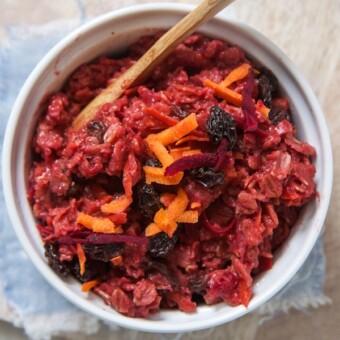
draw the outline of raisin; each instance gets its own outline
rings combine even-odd
[[[198,273],[190,276],[188,281],[188,285],[192,293],[200,294],[201,295],[205,293],[206,277],[204,273]]]
[[[268,69],[264,67],[263,67],[261,68],[260,69],[260,74],[258,77],[258,81],[259,97],[264,103],[267,107],[271,108],[272,106],[272,94],[277,90],[278,86],[278,81],[274,74]]]
[[[196,168],[189,171],[189,173],[191,177],[194,181],[198,182],[207,188],[211,188],[218,185],[223,185],[224,183],[224,173],[221,171],[215,172],[213,168],[207,167],[202,167],[200,168]]]
[[[280,121],[285,120],[291,122],[291,118],[289,113],[287,110],[283,110],[277,107],[273,107],[270,111],[268,116],[271,122],[275,125],[277,125]]]
[[[223,138],[227,138],[229,142],[228,149],[232,150],[235,146],[237,139],[236,124],[234,118],[228,113],[218,106],[213,106],[210,110],[210,115],[206,123],[206,131],[208,132],[211,142],[216,145],[220,143]]]
[[[103,262],[90,259],[87,259],[85,265],[85,271],[81,276],[80,271],[80,267],[78,259],[77,258],[75,259],[69,263],[69,269],[72,275],[76,278],[82,283],[92,280],[98,277],[103,277],[107,271],[108,271],[109,267],[106,263]]]
[[[166,257],[173,249],[178,239],[178,237],[175,233],[172,237],[169,237],[166,233],[162,232],[161,232],[153,236],[149,237],[148,250],[151,256],[154,257]]]
[[[138,205],[139,207],[141,212],[144,216],[152,219],[158,210],[162,207],[161,205],[160,198],[158,194],[152,185],[149,185],[144,182],[137,187]]]
[[[87,130],[90,135],[97,137],[102,143],[103,139],[103,136],[107,128],[105,124],[101,121],[97,120],[91,120],[87,125]]]
[[[105,244],[101,245],[89,244],[85,244],[84,243],[83,248],[87,256],[91,257],[94,260],[96,260],[104,262],[109,262],[112,258],[121,254],[123,250],[123,244],[119,243],[115,243],[117,244]]]
[[[162,165],[161,162],[157,159],[148,159],[145,163],[145,165],[153,167],[160,167],[161,169]]]
[[[171,113],[176,116],[183,119],[184,118],[188,116],[189,114],[189,113],[180,107],[175,105],[171,105]]]
[[[152,260],[145,263],[143,263],[144,270],[149,274],[158,273],[167,278],[169,282],[174,290],[178,290],[179,288],[179,283],[177,277],[173,274],[171,270],[167,264],[161,261],[165,261],[161,259],[152,259]]]
[[[65,260],[64,262],[60,261],[59,254],[59,247],[57,243],[45,243],[44,247],[45,249],[45,255],[48,261],[49,266],[56,272],[65,277],[70,273],[70,271],[67,265],[67,263]]]
[[[79,196],[81,193],[81,184],[73,180],[72,180],[69,188],[66,193],[66,196],[71,197],[79,197]]]

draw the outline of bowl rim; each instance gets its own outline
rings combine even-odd
[[[15,196],[12,181],[8,180],[11,176],[12,152],[16,126],[20,118],[20,113],[27,96],[39,75],[54,58],[57,53],[77,38],[78,34],[83,34],[115,18],[139,12],[150,11],[169,10],[178,14],[184,15],[195,7],[189,4],[175,3],[150,3],[131,6],[116,10],[93,19],[70,33],[52,48],[37,65],[31,73],[20,91],[15,102],[8,121],[5,134],[2,161],[2,169],[4,196],[7,208],[13,228],[22,246],[35,266],[47,281],[62,295],[78,307],[102,319],[127,328],[144,331],[169,333],[176,332],[184,332],[203,329],[219,325],[240,317],[255,309],[267,301],[285,286],[303,264],[313,247],[320,233],[316,233],[304,255],[288,269],[284,280],[265,293],[247,308],[242,306],[234,307],[233,316],[217,315],[208,319],[204,324],[199,321],[189,321],[184,324],[175,324],[164,321],[132,318],[112,313],[110,317],[106,311],[91,305],[88,301],[76,295],[70,290],[65,288],[65,283],[53,272],[46,271],[47,264],[39,257],[26,234],[22,232],[21,220],[15,207]],[[219,21],[223,23],[227,22],[241,30],[270,49],[272,53],[279,57],[280,61],[294,76],[308,97],[316,114],[319,127],[324,132],[323,141],[325,156],[328,161],[325,169],[324,184],[323,188],[326,194],[323,198],[323,205],[319,215],[320,223],[324,222],[331,197],[333,174],[333,164],[331,143],[327,125],[320,106],[310,86],[299,70],[281,50],[270,40],[254,29],[238,20],[225,18],[220,14],[211,20]]]

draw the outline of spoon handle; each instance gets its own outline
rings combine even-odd
[[[154,67],[158,64],[186,37],[195,31],[201,25],[207,21],[217,13],[235,0],[205,0],[162,36],[139,60],[124,73],[114,81],[87,105],[74,120],[72,126],[76,129],[81,128],[83,124],[93,118],[100,106],[106,103],[111,102],[117,99],[123,94],[125,90],[132,86],[139,84],[149,76]]]

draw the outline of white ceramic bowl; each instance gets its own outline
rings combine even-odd
[[[291,61],[272,43],[260,34],[244,24],[220,18],[212,20],[199,30],[204,33],[240,45],[254,61],[258,61],[273,71],[279,80],[282,90],[290,99],[295,122],[301,139],[305,140],[316,147],[317,155],[315,162],[317,173],[315,178],[319,195],[318,199],[306,206],[289,238],[276,254],[273,268],[257,277],[254,284],[254,295],[247,309],[243,306],[231,307],[223,303],[212,306],[200,306],[196,313],[187,314],[177,311],[162,311],[147,319],[136,319],[125,317],[104,304],[100,298],[93,294],[85,294],[81,292],[79,283],[74,280],[64,280],[54,273],[47,264],[43,254],[43,246],[35,224],[31,209],[26,197],[27,177],[30,161],[30,147],[33,133],[39,113],[39,106],[46,95],[60,88],[70,73],[82,63],[88,62],[99,55],[110,54],[122,50],[142,34],[149,33],[156,29],[171,27],[193,8],[188,5],[162,3],[130,7],[103,16],[94,20],[72,33],[55,46],[36,67],[24,85],[14,105],[7,128],[3,151],[3,180],[5,199],[14,229],[23,247],[34,264],[49,283],[70,301],[84,310],[100,318],[128,328],[162,333],[191,331],[210,327],[231,321],[253,310],[268,300],[276,293],[291,279],[301,266],[311,251],[321,231],[330,199],[332,182],[332,156],[330,140],[325,120],[319,105],[309,85]]]

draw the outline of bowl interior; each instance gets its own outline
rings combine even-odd
[[[271,270],[258,276],[254,285],[254,296],[248,308],[242,306],[230,307],[222,303],[211,307],[205,306],[199,307],[197,313],[187,314],[175,311],[163,311],[146,320],[124,317],[105,305],[102,300],[93,294],[81,293],[79,284],[73,280],[63,280],[52,271],[45,262],[42,245],[29,204],[24,193],[27,187],[27,176],[30,163],[30,147],[34,130],[44,99],[51,93],[59,89],[71,72],[83,63],[87,62],[100,55],[110,55],[120,53],[141,35],[151,33],[160,28],[172,27],[192,7],[185,5],[175,4],[151,4],[125,9],[106,15],[88,24],[67,37],[46,56],[33,72],[25,84],[15,104],[6,133],[3,164],[4,188],[7,204],[14,228],[23,246],[36,266],[46,279],[65,297],[83,309],[105,320],[114,322],[125,327],[148,331],[163,332],[176,332],[197,330],[230,321],[256,308],[275,294],[288,282],[300,267],[311,250],[322,228],[330,197],[332,177],[332,157],[328,131],[320,108],[309,86],[299,72],[283,53],[261,35],[243,24],[223,19],[214,19],[199,30],[203,33],[236,44],[243,48],[251,59],[271,69],[278,78],[281,88],[292,104],[293,117],[301,139],[307,141],[315,147],[318,155],[315,160],[317,189],[320,198],[306,206],[288,240],[275,255],[275,263]]]

